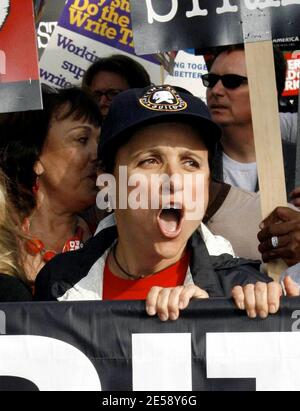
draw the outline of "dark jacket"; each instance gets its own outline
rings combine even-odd
[[[117,238],[117,231],[116,226],[109,226],[101,231],[87,242],[83,248],[77,251],[57,255],[54,259],[47,263],[37,276],[35,300],[48,301],[60,299],[64,301],[71,300],[97,300],[102,298],[101,292],[103,281],[103,270],[106,253],[114,243]],[[189,269],[195,284],[207,291],[210,297],[230,297],[232,288],[236,285],[242,286],[259,281],[270,282],[270,278],[259,272],[260,262],[242,259],[234,258],[229,254],[222,254],[218,256],[210,256],[208,252],[204,241],[197,230],[192,236],[188,245],[191,251]]]
[[[22,281],[15,277],[8,275],[4,274],[0,274],[0,302],[17,302],[32,301],[32,296],[30,290]]]
[[[296,145],[290,142],[282,141],[283,154],[285,175],[287,195],[295,188],[295,180],[296,158]],[[223,175],[223,150],[221,144],[218,144],[216,148],[215,154],[212,160],[212,175],[213,179],[217,181],[224,182]],[[256,192],[259,191],[258,181],[256,187]]]

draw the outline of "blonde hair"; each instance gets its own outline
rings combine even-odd
[[[18,227],[16,223],[13,219],[13,213],[12,206],[10,206],[6,186],[7,179],[0,170],[0,273],[23,278],[22,271],[19,265],[18,258],[19,254],[18,237]]]

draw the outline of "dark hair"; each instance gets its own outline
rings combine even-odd
[[[273,45],[273,50],[275,69],[276,83],[278,102],[283,92],[285,87],[286,74],[287,68],[287,64],[283,54],[277,46]],[[222,47],[216,48],[212,56],[209,57],[206,62],[209,70],[210,71],[213,64],[219,55],[224,52],[228,52],[229,53],[235,51],[244,51],[244,44],[236,44],[238,45],[233,45]]]
[[[9,184],[8,191],[12,201],[17,211],[24,217],[29,215],[36,206],[35,198],[31,190],[35,184],[37,176],[34,171],[34,166],[38,159],[43,149],[50,126],[53,119],[60,121],[70,117],[76,120],[80,120],[87,121],[96,127],[100,127],[102,120],[98,107],[91,96],[81,89],[74,87],[62,90],[58,90],[43,86],[42,90],[44,110],[39,110],[7,114],[0,123],[0,166],[9,179]]]
[[[133,59],[125,55],[119,54],[115,54],[108,57],[100,58],[89,67],[85,74],[83,78],[82,85],[84,89],[89,89],[95,76],[100,72],[103,71],[111,72],[119,75],[124,78],[127,82],[130,88],[143,88],[149,86],[151,83],[150,77],[146,70],[140,63]]]

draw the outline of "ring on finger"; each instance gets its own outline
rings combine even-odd
[[[278,236],[273,236],[271,239],[271,243],[273,248],[275,249],[278,248],[279,244],[279,240]]]

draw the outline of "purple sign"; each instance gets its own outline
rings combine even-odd
[[[136,57],[132,38],[131,17],[128,0],[68,0],[65,5],[60,18],[47,47],[40,61],[40,74],[42,81],[55,87],[68,87],[72,84],[79,85],[87,68],[99,58],[116,53],[125,53],[143,64],[156,83],[160,75],[159,65],[154,56],[144,56],[140,58]]]
[[[134,50],[129,1],[125,0],[69,0],[58,23],[62,27],[97,41],[131,54],[134,54]]]

